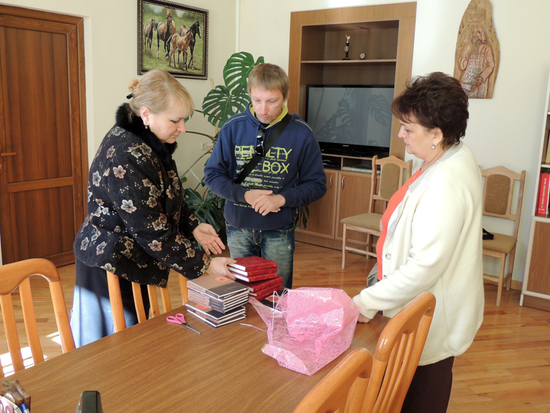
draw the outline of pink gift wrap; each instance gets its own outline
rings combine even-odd
[[[249,300],[267,325],[268,343],[261,349],[264,353],[276,359],[281,366],[303,374],[312,375],[347,350],[351,344],[359,313],[359,308],[343,290],[338,289],[301,287],[293,290],[287,290],[278,298],[275,309],[265,306],[253,298]]]

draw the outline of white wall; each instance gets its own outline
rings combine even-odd
[[[532,211],[546,87],[550,65],[550,27],[547,23],[550,13],[550,2],[546,0],[531,0],[518,5],[507,0],[492,0],[494,21],[500,45],[501,58],[493,99],[486,100],[472,99],[470,103],[470,119],[466,141],[473,149],[480,165],[484,167],[502,165],[515,170],[528,170],[525,197],[514,279],[522,280]],[[126,99],[128,81],[137,76],[137,2],[133,0],[6,0],[2,1],[6,4],[81,16],[85,17],[86,81],[89,150],[91,159],[104,135],[112,124],[116,107]],[[290,15],[291,11],[396,3],[400,1],[364,0],[225,0],[196,0],[184,3],[209,10],[209,77],[214,78],[215,84],[222,83],[222,69],[227,59],[236,49],[246,51],[288,69]],[[441,70],[452,75],[459,23],[470,0],[417,0],[417,12],[413,67],[413,76]],[[182,173],[200,153],[200,139],[192,134],[180,137],[180,147],[176,153],[179,168]],[[181,79],[199,106],[210,87],[210,81]],[[200,130],[212,134],[212,129],[199,113],[187,125],[189,130]],[[200,164],[195,170],[202,176]]]
[[[484,168],[501,165],[517,171],[526,170],[527,175],[519,243],[517,249],[514,279],[523,280],[524,269],[534,195],[541,136],[545,96],[550,66],[550,30],[550,2],[546,0],[533,0],[519,4],[505,0],[492,0],[494,22],[500,46],[500,66],[492,99],[470,99],[470,119],[465,141],[473,150],[480,165]],[[240,48],[256,55],[264,55],[266,60],[288,69],[290,12],[294,11],[398,3],[402,1],[352,0],[279,0],[275,2],[264,0],[240,0]],[[470,0],[417,0],[417,10],[413,66],[413,76],[438,71],[453,73],[456,42],[460,22]]]

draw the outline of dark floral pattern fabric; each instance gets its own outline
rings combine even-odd
[[[175,163],[170,155],[176,146],[160,142],[155,135],[145,128],[140,118],[134,116],[128,121],[129,106],[125,104],[118,109],[116,125],[108,132],[99,148],[90,168],[88,187],[88,213],[75,241],[74,250],[78,259],[88,266],[102,268],[132,282],[161,286],[165,286],[171,268],[190,279],[198,277],[204,273],[211,259],[203,253],[192,239],[192,232],[200,223],[199,219],[191,213],[183,199],[182,189]]]

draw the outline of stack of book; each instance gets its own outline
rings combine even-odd
[[[188,301],[185,305],[189,313],[213,327],[217,327],[246,318],[245,305],[248,300],[248,288],[228,278],[212,275],[208,275],[192,280],[188,280]]]
[[[275,291],[280,290],[283,286],[283,278],[278,275],[276,262],[256,256],[250,257],[235,258],[236,263],[228,264],[229,271],[236,277],[237,281],[248,288],[250,295],[260,301]]]

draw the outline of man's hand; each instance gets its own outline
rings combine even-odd
[[[271,195],[273,191],[269,190],[249,190],[245,192],[245,200],[248,204],[253,205],[257,198],[261,196],[267,196]]]
[[[245,193],[245,199],[253,208],[257,212],[264,216],[270,213],[274,213],[279,212],[281,208],[286,202],[285,198],[281,195],[275,195],[269,190],[250,190]]]
[[[222,250],[225,250],[225,246],[219,236],[211,225],[204,223],[200,223],[193,231],[193,236],[197,241],[203,248],[207,255],[209,255],[212,253],[217,254],[221,254]]]

